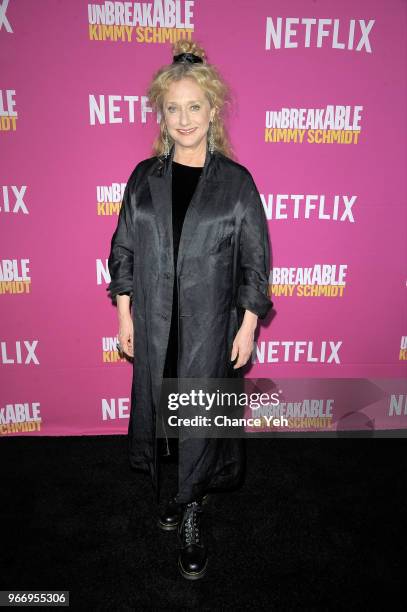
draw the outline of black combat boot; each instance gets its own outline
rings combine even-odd
[[[160,514],[158,521],[158,526],[162,529],[166,531],[171,531],[176,530],[181,520],[183,513],[184,505],[177,503],[176,496],[172,496],[167,503],[165,510]]]
[[[181,521],[185,504],[178,503],[176,495],[173,495],[168,501],[164,510],[160,515],[158,519],[158,525],[162,530],[167,531],[172,531],[176,529]],[[201,498],[200,502],[203,504],[207,503],[209,497],[208,493]]]
[[[178,535],[180,552],[178,559],[178,565],[182,576],[187,579],[194,580],[203,577],[206,571],[207,563],[207,550],[203,538],[201,522],[202,506],[200,501],[194,501],[185,505],[185,507],[181,522],[178,529]]]

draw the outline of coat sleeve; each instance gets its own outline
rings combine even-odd
[[[262,320],[274,304],[268,296],[268,291],[270,267],[270,246],[267,220],[260,195],[251,176],[246,190],[248,200],[242,221],[239,250],[240,283],[237,289],[237,305],[254,313]]]
[[[107,289],[109,297],[115,306],[117,303],[117,295],[126,294],[132,298],[133,294],[133,270],[134,242],[135,236],[133,218],[131,207],[131,193],[132,177],[130,177],[125,189],[116,229],[111,240],[111,246],[108,261],[108,267],[111,279]]]

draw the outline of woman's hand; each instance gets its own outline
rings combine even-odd
[[[258,316],[250,311],[246,309],[242,323],[236,335],[232,345],[231,362],[238,356],[237,364],[234,364],[233,369],[236,369],[246,364],[252,353],[254,344],[254,335],[257,325]]]
[[[133,340],[134,334],[133,323],[131,315],[124,315],[119,318],[119,328],[118,339],[124,353],[130,357],[134,357],[134,351]]]
[[[242,324],[234,339],[232,347],[231,360],[232,361],[238,356],[237,364],[234,364],[233,369],[236,369],[246,364],[251,355],[253,350],[254,340],[254,329],[250,326],[246,326]]]

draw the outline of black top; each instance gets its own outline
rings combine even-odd
[[[172,314],[170,332],[164,372],[164,377],[168,377],[177,378],[178,335],[178,298],[176,272],[179,245],[184,218],[193,195],[203,168],[201,167],[193,167],[172,161],[172,214],[173,236],[174,276]]]
[[[173,204],[172,209],[173,236],[174,254],[174,266],[176,271],[176,266],[179,244],[183,223],[187,209],[191,200],[201,173],[203,167],[195,167],[182,164],[172,161],[172,200]]]

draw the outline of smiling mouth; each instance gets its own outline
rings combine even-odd
[[[177,129],[179,130],[177,130],[180,134],[187,135],[195,131],[196,129],[197,128],[192,128],[188,130]]]

